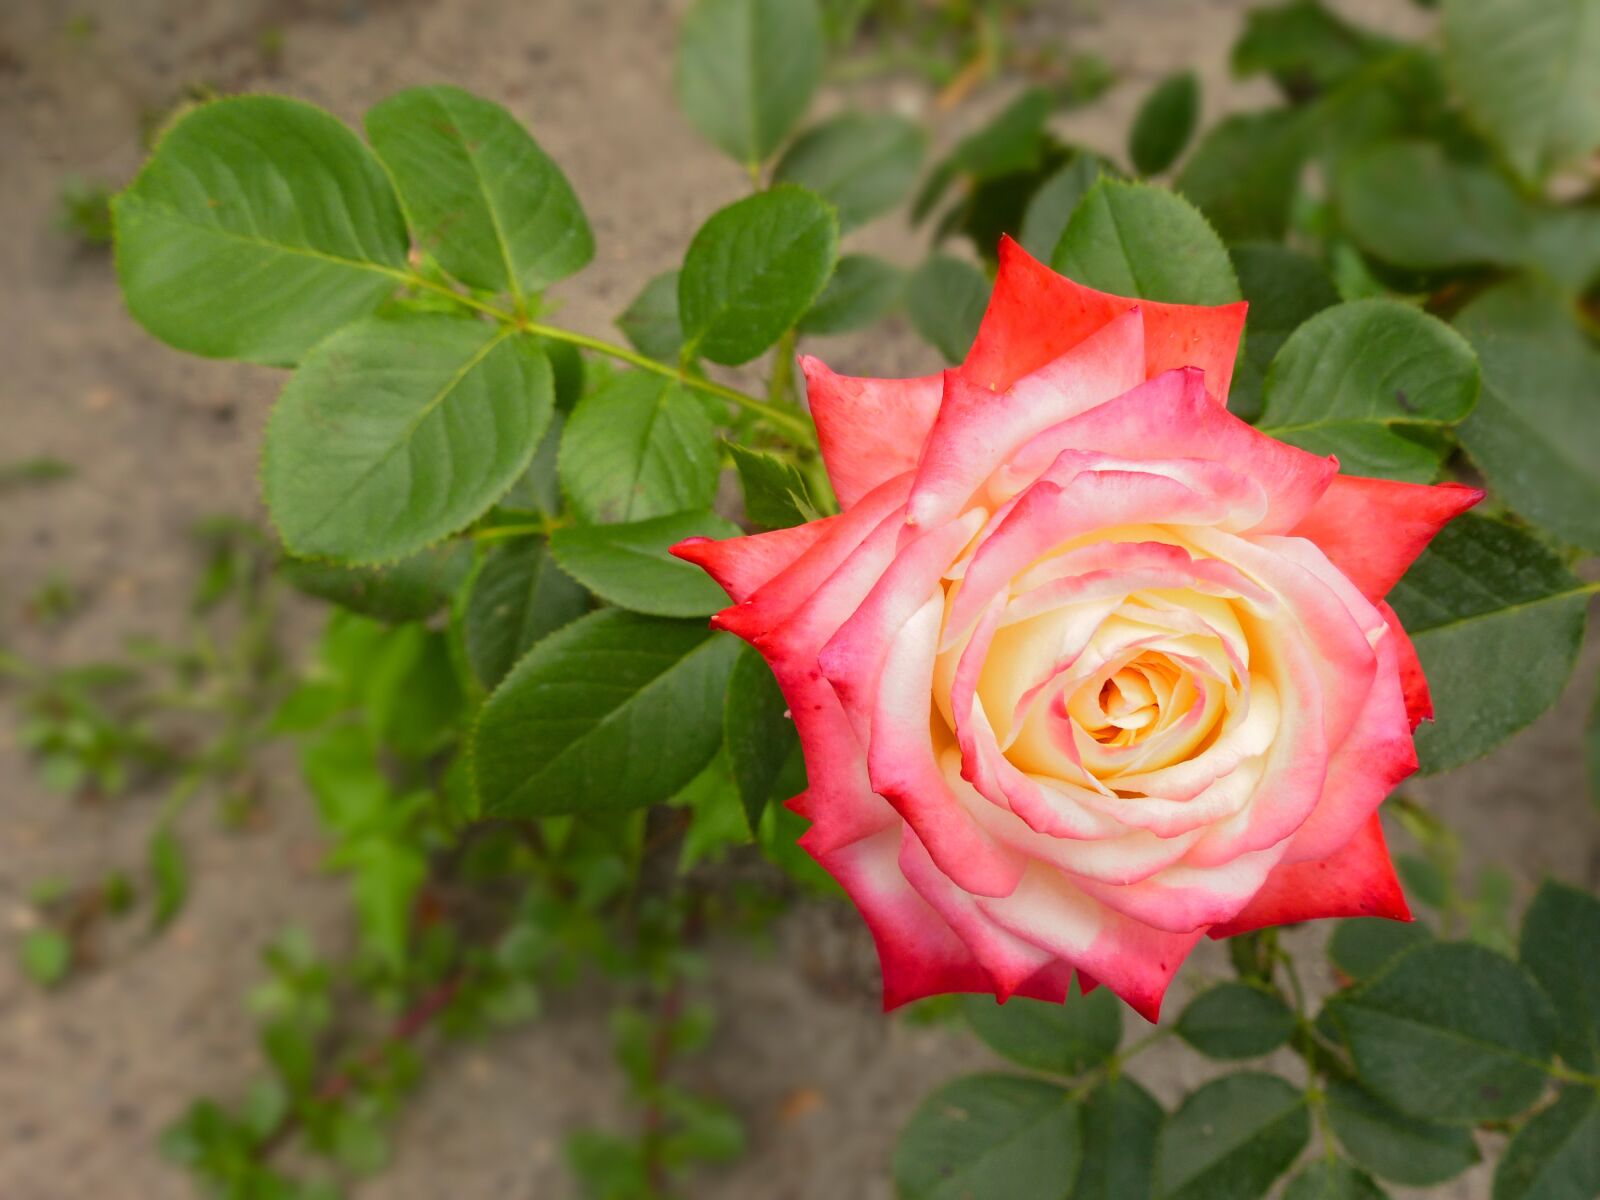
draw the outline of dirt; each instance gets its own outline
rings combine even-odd
[[[183,357],[152,342],[124,315],[107,257],[78,249],[50,228],[58,188],[68,175],[124,181],[140,161],[138,119],[195,82],[304,96],[353,121],[376,99],[411,83],[454,80],[510,105],[567,171],[589,211],[600,249],[593,267],[562,288],[562,321],[599,335],[651,274],[675,264],[698,222],[744,188],[742,173],[697,139],[671,103],[670,54],[680,2],[609,0],[272,3],[267,0],[9,0],[0,13],[0,268],[6,302],[0,329],[0,462],[47,454],[76,465],[70,481],[7,494],[0,504],[0,640],[26,654],[61,664],[115,651],[128,633],[175,634],[195,569],[184,535],[196,517],[219,512],[259,518],[254,461],[277,372]],[[139,863],[158,795],[85,809],[41,788],[0,716],[0,1196],[7,1200],[186,1197],[190,1185],[154,1153],[155,1134],[198,1094],[236,1097],[259,1065],[244,995],[260,976],[259,947],[286,923],[304,924],[328,948],[351,937],[341,885],[319,874],[317,829],[287,761],[272,760],[267,826],[244,835],[225,832],[206,811],[187,822],[196,895],[165,938],[111,938],[96,965],[48,996],[22,980],[9,945],[30,923],[29,888],[48,876],[82,879]],[[870,945],[852,913],[817,903],[784,918],[769,946],[719,945],[708,986],[724,1018],[699,1078],[731,1099],[749,1127],[750,1152],[735,1165],[700,1175],[690,1193],[704,1200],[888,1200],[892,1138],[917,1100],[945,1077],[995,1060],[959,1029],[886,1019],[878,1013]],[[564,1133],[582,1124],[617,1128],[629,1121],[596,997],[570,994],[525,1031],[446,1051],[399,1122],[393,1168],[354,1191],[359,1200],[566,1198],[574,1193],[559,1152]],[[1600,881],[1600,827],[1585,801],[1577,735],[1595,676],[1594,645],[1559,710],[1490,758],[1411,789],[1461,830],[1471,862],[1504,862],[1517,874],[1520,903],[1544,873],[1592,886]],[[1199,69],[1208,117],[1264,96],[1264,85],[1228,79],[1225,54],[1241,20],[1238,0],[1071,3],[1040,3],[1031,32],[1105,54],[1125,78],[1098,106],[1059,119],[1063,134],[1117,152],[1137,101],[1159,76],[1181,64]],[[812,348],[845,371],[887,375],[931,369],[932,353],[897,327]],[[89,599],[83,615],[49,630],[22,618],[28,597],[53,575],[71,580]],[[1210,1070],[1197,1057],[1173,1048],[1149,1056],[1137,1073],[1170,1103]],[[911,263],[919,243],[891,219],[855,235],[854,243]],[[915,82],[873,82],[871,100],[926,114],[930,96]],[[1345,7],[1396,28],[1425,20],[1407,6],[1374,0]],[[1209,948],[1182,975],[1168,1011],[1223,966]],[[994,90],[940,122],[946,143],[1004,97]],[[1461,1199],[1488,1196],[1488,1166],[1441,1193]],[[280,62],[269,63],[263,36],[281,36]],[[1294,940],[1314,949],[1322,934],[1303,929]]]

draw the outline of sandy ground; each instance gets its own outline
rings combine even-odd
[[[70,482],[6,496],[0,511],[0,641],[62,664],[114,650],[127,633],[173,634],[195,568],[182,534],[203,513],[258,515],[253,462],[277,373],[187,358],[153,343],[124,315],[106,258],[78,251],[48,228],[63,176],[127,179],[138,163],[137,115],[193,81],[304,96],[349,119],[400,86],[449,79],[512,106],[569,173],[592,219],[600,251],[593,266],[564,290],[563,320],[599,334],[652,273],[675,264],[697,223],[743,188],[741,173],[698,140],[671,104],[670,51],[679,4],[648,0],[437,1],[89,0],[73,5],[10,0],[0,10],[0,239],[5,318],[0,324],[0,462],[47,453],[78,466]],[[318,874],[316,828],[287,766],[274,772],[266,828],[236,836],[199,811],[189,825],[196,897],[166,938],[112,940],[97,967],[48,997],[19,978],[8,945],[26,923],[29,886],[45,876],[86,877],[139,862],[155,796],[85,811],[40,788],[14,745],[9,718],[0,729],[0,1190],[5,1200],[185,1197],[189,1185],[153,1153],[154,1134],[199,1093],[235,1097],[259,1064],[242,998],[259,975],[258,947],[287,922],[305,924],[329,947],[349,937],[341,888]],[[852,914],[810,905],[784,919],[768,949],[732,944],[715,951],[712,991],[725,1019],[699,1073],[746,1117],[752,1148],[737,1165],[701,1176],[689,1191],[705,1200],[887,1200],[891,1140],[917,1098],[949,1075],[993,1060],[961,1031],[919,1027],[878,1015],[870,945]],[[614,1126],[627,1119],[595,997],[569,996],[528,1030],[481,1045],[448,1049],[399,1124],[395,1167],[356,1191],[359,1200],[542,1199],[572,1195],[559,1150],[563,1133],[580,1124]],[[1413,789],[1462,830],[1472,860],[1510,863],[1524,900],[1541,874],[1600,883],[1600,828],[1585,803],[1576,737],[1596,672],[1592,652],[1562,709],[1491,758]],[[1258,97],[1261,87],[1228,80],[1224,62],[1242,7],[1231,0],[1128,0],[1096,4],[1041,1],[1038,31],[1105,54],[1126,78],[1098,107],[1060,119],[1062,133],[1113,151],[1148,84],[1179,64],[1200,69],[1210,116]],[[931,368],[931,354],[902,329],[813,347],[844,371],[878,375]],[[75,581],[91,599],[84,615],[46,634],[18,619],[27,597],[54,572]],[[1139,1074],[1170,1101],[1205,1074],[1205,1064],[1177,1048],[1146,1060]],[[919,247],[894,220],[855,235],[856,243],[910,263]],[[875,99],[914,112],[928,104],[917,85],[875,84]],[[1169,1009],[1222,966],[1210,952],[1185,971]],[[283,30],[281,68],[265,70],[258,37],[269,26]],[[1445,1193],[1462,1199],[1489,1195],[1485,1168]],[[1417,20],[1408,6],[1369,0],[1390,24]],[[982,103],[947,120],[944,141],[978,118]],[[92,37],[69,36],[69,17],[93,16]]]

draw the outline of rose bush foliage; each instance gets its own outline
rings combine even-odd
[[[771,664],[802,738],[810,786],[790,806],[813,823],[802,844],[849,891],[877,938],[887,1006],[951,990],[1063,1000],[1074,971],[1086,992],[1101,982],[1153,1022],[1172,977],[1197,940],[1325,916],[1410,917],[1375,810],[1417,763],[1410,732],[1431,710],[1418,657],[1384,596],[1439,529],[1484,494],[1461,484],[1419,485],[1340,474],[1337,461],[1273,440],[1224,409],[1246,307],[1165,304],[1104,294],[1050,271],[1008,239],[990,305],[965,364],[940,375],[901,380],[839,377],[814,358],[803,361],[824,461],[844,512],[795,527],[728,540],[689,539],[674,551],[708,570],[736,602],[712,621],[752,643]]]

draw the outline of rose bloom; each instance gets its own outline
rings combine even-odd
[[[1424,486],[1338,474],[1338,464],[1260,434],[1224,408],[1247,305],[1204,307],[1138,301],[1093,291],[1051,272],[1007,239],[993,295],[966,363],[940,375],[898,381],[840,377],[813,358],[802,359],[822,454],[843,512],[798,527],[723,541],[690,539],[673,552],[707,570],[736,602],[712,622],[750,642],[772,666],[801,738],[810,786],[789,805],[812,823],[801,844],[843,885],[870,925],[882,962],[886,1008],[931,994],[968,991],[1063,1000],[1075,970],[1085,992],[1101,982],[1152,1021],[1174,972],[1197,941],[1310,918],[1360,915],[1410,919],[1375,810],[1417,765],[1411,730],[1432,711],[1417,655],[1384,596],[1440,527],[1483,496],[1461,485]]]

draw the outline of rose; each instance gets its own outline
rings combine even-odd
[[[876,936],[887,1006],[950,990],[1062,999],[1075,969],[1085,990],[1101,981],[1152,1021],[1175,970],[1198,940],[1306,918],[1363,915],[1410,919],[1375,812],[1389,791],[1416,768],[1411,731],[1431,710],[1418,659],[1384,595],[1441,526],[1481,498],[1481,491],[1338,475],[1336,462],[1270,439],[1223,408],[1246,305],[1200,307],[1137,301],[1092,291],[1053,273],[1005,240],[993,296],[966,364],[942,375],[910,380],[846,379],[803,359],[822,455],[844,512],[797,527],[719,542],[691,538],[674,552],[706,569],[736,601],[713,621],[752,643],[771,664],[800,734],[810,785],[790,806],[813,823],[801,843],[848,891]]]

